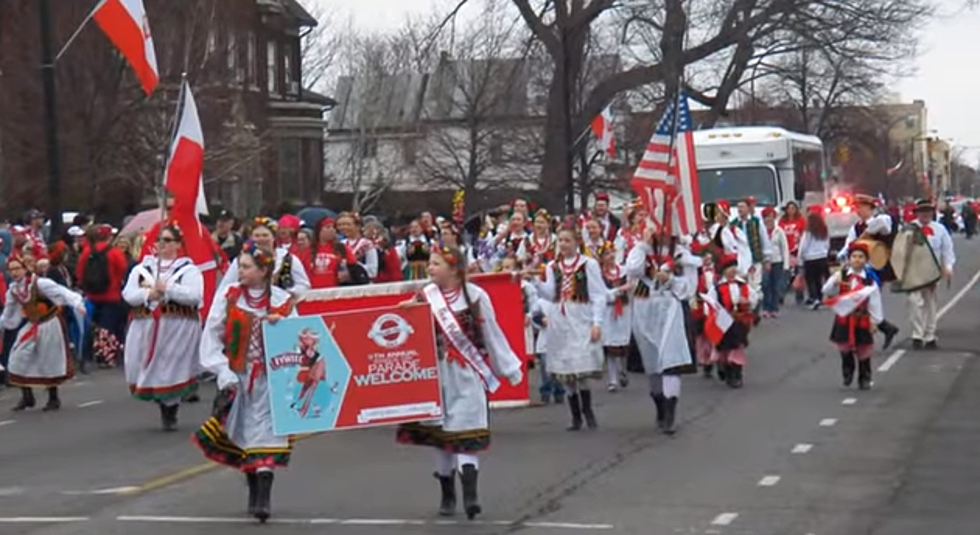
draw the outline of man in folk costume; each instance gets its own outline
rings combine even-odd
[[[855,368],[857,368],[859,388],[866,391],[872,387],[871,356],[873,352],[873,325],[881,322],[883,314],[879,285],[872,276],[867,262],[869,255],[868,242],[856,241],[849,246],[848,255],[849,265],[832,275],[824,285],[822,291],[824,296],[830,298],[827,302],[837,313],[829,339],[836,344],[841,356],[841,365],[844,387],[850,387],[854,380]]]
[[[719,200],[715,205],[715,222],[709,230],[712,240],[719,251],[721,255],[732,255],[736,258],[738,273],[743,278],[747,277],[749,270],[752,266],[752,256],[748,236],[744,229],[731,218],[731,207],[727,201]]]
[[[713,359],[718,369],[718,376],[732,388],[741,388],[743,384],[743,373],[746,362],[746,349],[748,345],[748,335],[754,323],[755,315],[753,311],[759,302],[759,294],[739,274],[737,256],[730,254],[722,256],[719,267],[723,278],[712,290],[709,296],[729,313],[734,321],[716,346]]]
[[[863,238],[885,243],[890,249],[897,233],[898,225],[888,213],[877,213],[878,199],[872,196],[864,194],[859,194],[854,197],[855,211],[859,218],[858,222],[849,230],[843,251],[839,252],[838,259],[841,264],[845,263],[851,245],[854,241]],[[883,348],[888,349],[900,329],[883,318],[877,328],[884,334]],[[871,269],[872,276],[877,278],[877,282],[881,284],[896,280],[890,264],[879,272]]]
[[[595,194],[595,200],[592,212],[592,218],[600,223],[602,230],[602,235],[606,241],[614,241],[621,226],[621,222],[616,216],[611,213],[609,208],[610,200],[609,194],[605,192],[600,192]]]
[[[769,271],[772,252],[772,246],[769,235],[760,218],[754,214],[754,199],[751,198],[737,202],[737,214],[732,223],[744,232],[748,243],[751,265],[747,270],[739,272],[745,278],[755,292],[761,295],[762,277],[764,271]]]
[[[952,239],[945,226],[935,221],[936,206],[930,201],[922,199],[916,203],[915,214],[917,219],[909,225],[916,229],[916,239],[924,239],[931,249],[943,272],[943,276],[947,281],[951,281],[956,260]],[[937,349],[937,283],[934,284],[910,293],[908,301],[912,331],[913,349]]]

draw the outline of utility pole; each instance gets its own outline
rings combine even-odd
[[[562,93],[564,118],[563,127],[565,140],[564,163],[566,175],[566,214],[575,213],[575,183],[573,170],[575,149],[572,128],[571,80],[569,75],[570,65],[568,39],[568,31],[565,25],[560,25],[561,33],[562,63]]]
[[[50,221],[50,237],[55,238],[61,235],[62,218],[61,187],[62,183],[60,155],[57,129],[55,73],[54,57],[52,45],[52,26],[49,0],[38,0],[40,23],[40,31],[42,62],[41,66],[44,97],[44,126],[47,148],[48,188],[47,194],[48,200],[47,210]]]

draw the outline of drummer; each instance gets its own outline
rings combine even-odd
[[[889,214],[878,212],[878,199],[872,196],[864,194],[856,194],[853,201],[859,220],[848,232],[845,245],[838,255],[838,261],[843,265],[847,259],[847,254],[853,242],[863,237],[884,243],[890,250],[898,229],[897,225]],[[887,349],[899,332],[899,328],[884,319],[878,326],[884,337],[883,348]],[[879,284],[893,281],[895,277],[890,265],[881,270],[872,270],[877,276]]]
[[[909,293],[908,303],[912,335],[913,349],[937,349],[937,284]],[[916,218],[911,224],[921,230],[940,265],[943,271],[944,278],[948,281],[952,280],[953,270],[956,259],[952,240],[945,226],[935,221],[936,207],[930,200],[918,200],[914,210]]]

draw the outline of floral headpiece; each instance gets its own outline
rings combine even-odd
[[[443,246],[438,248],[439,253],[444,260],[452,267],[458,267],[459,259],[459,255],[457,251],[450,247]]]
[[[542,217],[546,220],[550,222],[552,218],[551,214],[544,208],[538,208],[533,214],[533,219],[538,219],[536,218]]]
[[[271,269],[275,266],[276,257],[274,252],[259,247],[258,244],[251,240],[249,240],[244,245],[241,252],[248,255],[253,258],[257,266],[262,268]]]
[[[264,227],[268,229],[273,232],[276,232],[278,228],[276,221],[271,218],[263,216],[260,216],[253,219],[252,226],[253,228],[260,227]]]
[[[597,257],[601,258],[607,254],[613,254],[616,252],[616,248],[614,242],[606,240],[597,249],[596,253]]]

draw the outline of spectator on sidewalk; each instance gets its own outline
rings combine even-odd
[[[92,321],[97,330],[103,330],[96,338],[109,342],[101,346],[121,349],[121,342],[125,339],[126,317],[126,309],[122,300],[122,289],[129,266],[126,255],[111,243],[113,236],[112,227],[108,225],[100,225],[90,229],[87,236],[88,243],[80,256],[76,273],[78,283],[86,298],[93,306]],[[106,354],[96,354],[100,365],[111,365],[119,354]],[[119,353],[115,349],[111,353]]]

